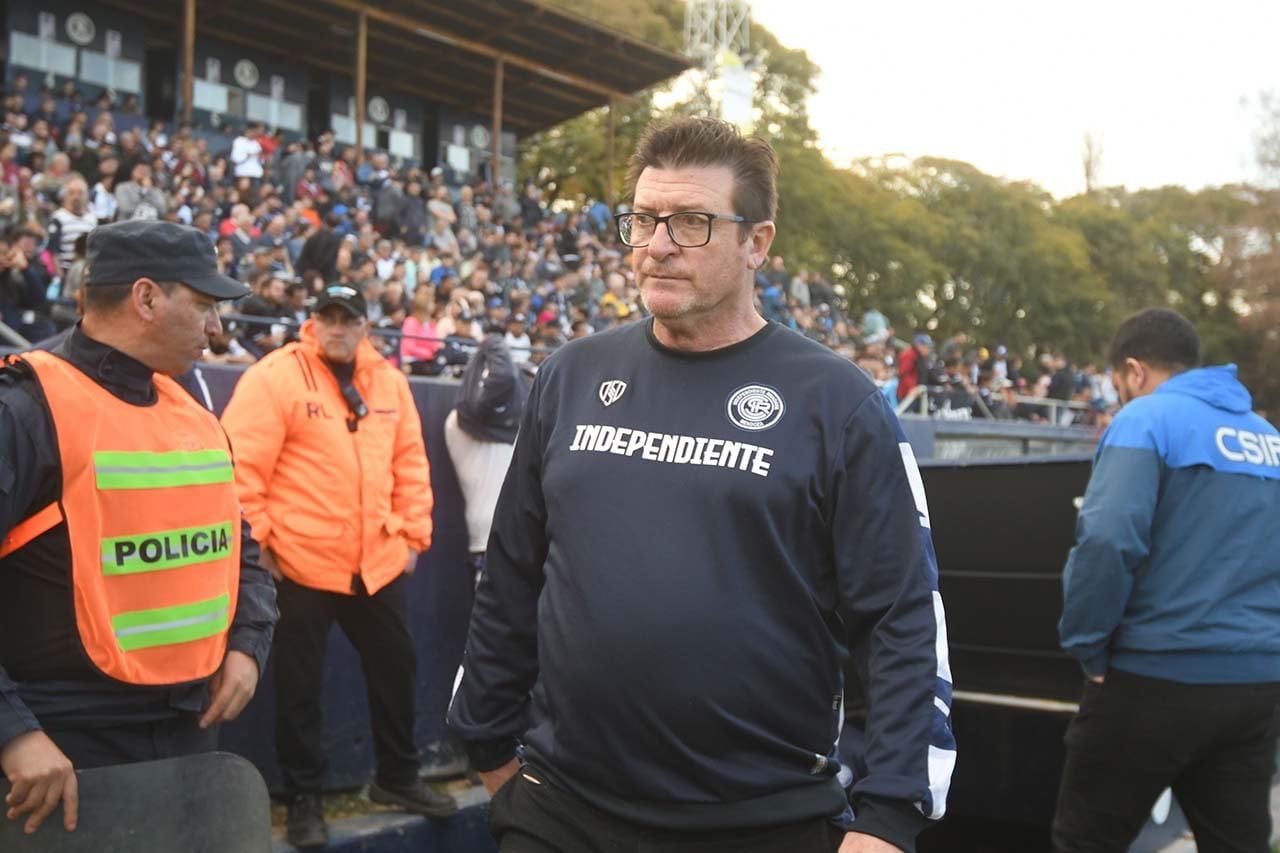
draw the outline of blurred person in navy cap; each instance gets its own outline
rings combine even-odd
[[[235,718],[253,696],[268,654],[276,618],[275,591],[241,513],[234,486],[230,445],[215,418],[170,378],[187,372],[221,328],[217,302],[245,295],[242,285],[218,273],[210,240],[193,228],[163,222],[130,221],[99,227],[89,234],[83,320],[51,351],[33,351],[12,358],[0,368],[0,457],[8,465],[7,485],[0,497],[0,768],[13,787],[7,799],[10,819],[24,819],[31,833],[62,804],[64,829],[75,830],[78,814],[76,770],[211,751],[216,747],[216,724]],[[173,628],[173,607],[185,614],[183,627]]]
[[[495,296],[489,298],[486,302],[486,311],[484,324],[486,333],[503,335],[506,331],[509,312],[504,301],[499,297]]]

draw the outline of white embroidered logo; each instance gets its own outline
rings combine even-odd
[[[609,380],[602,383],[597,394],[604,406],[608,407],[619,400],[627,389],[626,382],[619,380]]]
[[[743,430],[756,432],[770,429],[779,422],[785,411],[785,403],[778,391],[771,387],[758,384],[751,384],[740,387],[731,394],[727,402],[727,416],[734,425]]]

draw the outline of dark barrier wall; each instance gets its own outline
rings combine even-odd
[[[1062,610],[1062,569],[1072,546],[1077,512],[1074,500],[1084,495],[1090,472],[1090,456],[1080,455],[995,462],[922,461],[921,469],[930,508],[932,536],[938,556],[940,590],[946,605],[951,659],[958,690],[1073,702],[1078,700],[1082,679],[1078,664],[1060,649],[1056,626]]]
[[[418,658],[416,737],[426,756],[445,735],[444,719],[462,652],[473,593],[473,581],[465,565],[468,544],[461,493],[448,458],[442,426],[456,395],[456,382],[416,378],[409,381],[422,419],[435,502],[433,545],[420,559],[410,586],[410,617]],[[325,671],[324,699],[326,750],[331,760],[326,786],[335,789],[359,787],[371,778],[373,768],[368,707],[358,658],[344,636],[335,628],[331,633]],[[273,669],[270,665],[256,697],[238,720],[223,727],[219,740],[222,748],[239,753],[257,765],[273,788],[281,783],[275,756]],[[218,411],[224,407],[241,370],[210,365],[202,368]]]
[[[971,462],[922,459],[922,474],[929,500],[945,601],[956,690],[1074,701],[1080,684],[1079,668],[1057,648],[1056,625],[1061,605],[1060,571],[1072,541],[1075,510],[1071,500],[1082,493],[1090,471],[1088,456]],[[474,587],[465,566],[467,540],[461,494],[444,444],[443,423],[456,397],[456,382],[414,378],[409,381],[422,419],[435,499],[433,547],[422,557],[411,583],[410,611],[418,658],[418,743],[428,755],[445,735],[444,719],[464,641]],[[969,736],[953,789],[956,814],[1017,816],[1038,823],[1051,808],[1061,754],[1063,715],[1017,712],[956,704],[957,733]],[[336,628],[330,639],[324,693],[329,788],[353,788],[367,782],[373,770],[366,696],[356,654]],[[239,720],[222,728],[222,746],[253,760],[273,787],[281,781],[274,759],[274,691],[270,669],[255,699]],[[239,369],[208,366],[204,371],[218,411],[230,397]],[[1003,790],[1001,780],[1019,779],[1014,789]],[[949,426],[934,421],[938,440]],[[912,436],[918,455],[927,456],[919,442]]]

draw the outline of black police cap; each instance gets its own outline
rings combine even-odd
[[[234,279],[218,272],[214,247],[207,235],[194,228],[169,222],[149,220],[129,220],[97,227],[90,232],[87,243],[88,276],[84,286],[130,284],[143,277],[159,282],[178,282],[217,299],[235,299],[248,295],[249,289]]]

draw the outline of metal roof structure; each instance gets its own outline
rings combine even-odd
[[[285,58],[300,65],[360,77],[359,64],[363,57],[368,83],[409,94],[459,111],[500,116],[501,122],[522,135],[547,128],[673,77],[691,66],[687,58],[536,0],[215,0],[99,0],[147,21],[149,34],[162,38],[171,33],[178,48],[198,34]]]

